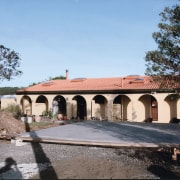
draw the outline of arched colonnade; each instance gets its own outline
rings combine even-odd
[[[61,94],[57,95],[45,94],[37,95],[33,94],[27,95],[17,95],[17,101],[21,108],[24,114],[31,115],[42,115],[43,112],[52,110],[52,104],[55,99],[58,103],[58,113],[62,114],[69,119],[74,118],[87,120],[96,119],[105,119],[111,121],[135,121],[142,122],[148,118],[152,118],[156,122],[162,122],[167,123],[174,117],[180,118],[180,110],[177,108],[180,107],[180,100],[176,99],[174,94],[160,93],[154,94],[87,94],[69,95]]]

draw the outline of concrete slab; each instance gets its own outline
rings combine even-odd
[[[154,147],[178,145],[180,144],[180,125],[178,124],[139,123],[125,122],[110,122],[102,121],[104,122],[94,121],[86,121],[70,124],[64,125],[56,127],[40,130],[28,133],[21,134],[19,138],[25,141],[53,142],[57,143],[68,144],[91,145],[113,147],[131,146],[136,147]]]

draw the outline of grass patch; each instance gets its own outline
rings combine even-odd
[[[57,126],[59,124],[55,124],[51,122],[33,122],[29,124],[30,131],[32,131],[44,129]]]
[[[53,124],[50,122],[33,122],[29,124],[29,125],[33,127],[36,126],[41,127]]]

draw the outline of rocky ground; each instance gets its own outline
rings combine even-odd
[[[16,146],[16,144],[9,141],[0,140],[0,179],[180,179],[180,158],[178,157],[177,161],[172,161],[172,149],[170,148],[163,149],[137,148],[121,148],[117,149],[113,148],[93,147],[87,146],[78,146],[42,143],[28,143],[22,146]],[[7,128],[9,132],[18,133],[25,131],[25,127],[22,122],[16,121],[8,114],[4,114],[0,113],[0,128]]]
[[[180,160],[172,161],[170,149],[151,149],[119,148],[121,149],[82,146],[62,145],[58,144],[36,143],[28,143],[22,146],[17,146],[13,143],[1,141],[0,146],[1,151],[0,156],[0,179],[6,179],[10,178],[19,179],[57,179],[114,179],[157,179],[161,178],[172,179],[180,179]]]

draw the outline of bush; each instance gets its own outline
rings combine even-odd
[[[12,113],[13,117],[17,119],[19,119],[21,115],[21,111],[19,106],[17,105],[10,104],[12,105],[8,105],[8,107],[4,109],[2,109],[6,112]]]
[[[42,116],[46,116],[47,117],[52,118],[52,111],[51,110],[47,111],[46,110],[42,112]]]

